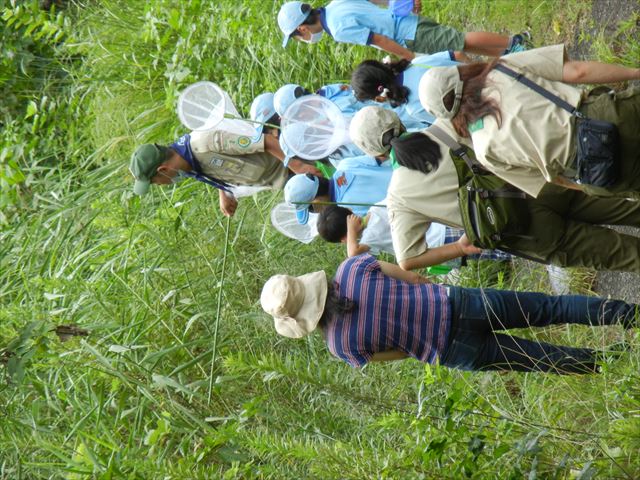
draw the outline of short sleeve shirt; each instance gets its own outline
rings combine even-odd
[[[355,367],[365,366],[375,353],[393,350],[405,352],[410,356],[424,362],[433,363],[445,349],[450,330],[451,308],[445,287],[437,284],[411,284],[397,280],[383,274],[375,257],[366,254],[349,258],[339,266],[334,280],[339,296],[353,300],[357,307],[351,312],[336,315],[328,321],[325,329],[327,346],[332,354]]]
[[[406,40],[414,40],[417,27],[418,17],[412,14],[404,17],[397,17],[388,9],[381,8],[366,0],[334,0],[326,6],[323,18],[323,26],[326,32],[339,42],[350,43],[362,45],[370,45],[372,34],[378,34],[386,36],[406,48]]]
[[[213,129],[205,131],[195,131],[191,133],[191,148],[195,158],[200,163],[203,173],[235,185],[258,185],[269,186],[275,189],[282,189],[288,178],[288,170],[277,158],[264,151],[264,134],[256,139],[222,130]]]
[[[451,52],[446,51],[435,54],[417,57],[411,62],[411,66],[399,75],[402,85],[409,89],[409,93],[406,105],[406,113],[418,121],[423,122],[429,125],[435,123],[435,117],[426,111],[420,102],[419,93],[419,87],[420,81],[426,72],[432,67],[452,66],[459,64],[451,58]]]
[[[370,248],[369,252],[373,255],[378,255],[381,251],[392,255],[394,254],[387,209],[383,206],[371,207],[368,213],[368,220],[360,238],[360,244],[366,245]],[[378,205],[386,205],[386,200],[382,200]]]
[[[478,160],[495,174],[533,196],[537,196],[545,183],[564,173],[571,165],[575,156],[574,119],[570,114],[520,82],[498,71],[493,71],[489,74],[483,94],[496,100],[500,107],[502,122],[500,127],[493,117],[487,117],[470,128],[474,148]],[[584,91],[562,82],[565,48],[561,44],[513,54],[501,58],[501,62],[573,105],[578,107]]]
[[[350,209],[357,215],[364,216],[372,205],[377,203],[384,199],[392,176],[392,170],[390,166],[380,166],[373,157],[365,156],[343,159],[338,165],[330,184],[332,200]],[[362,206],[348,205],[350,203],[362,203]]]
[[[450,156],[448,148],[432,135],[428,136],[440,146],[441,159],[437,169],[427,174],[403,167],[395,169],[390,183],[387,198],[387,205],[395,255],[399,262],[424,254],[429,247],[424,236],[433,221],[456,228],[463,228],[457,195],[459,185],[455,166]],[[439,119],[436,123],[451,134],[452,132],[445,128]]]

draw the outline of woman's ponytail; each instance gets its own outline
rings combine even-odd
[[[392,148],[392,155],[398,164],[407,168],[425,173],[432,172],[438,168],[441,159],[440,146],[428,136],[420,132],[415,132],[392,138],[389,142]]]

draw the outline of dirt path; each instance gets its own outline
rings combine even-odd
[[[604,27],[605,35],[612,37],[615,33],[619,22],[630,18],[634,12],[640,12],[640,2],[636,0],[594,0],[591,15],[592,25],[585,27],[583,38],[594,38]],[[629,273],[598,272],[593,289],[600,295],[612,297],[634,302],[640,302],[640,275]],[[580,41],[580,32],[576,32],[574,40],[574,47],[570,49],[570,56],[577,59],[586,58],[593,58],[590,41]],[[640,236],[640,228],[617,228],[617,230],[634,235]],[[591,22],[585,22],[588,26]]]

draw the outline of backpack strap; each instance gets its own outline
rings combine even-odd
[[[575,117],[582,118],[583,116],[578,110],[578,109],[556,95],[529,79],[523,74],[517,72],[502,64],[499,63],[495,65],[494,69],[513,78],[517,81],[523,84],[550,101],[568,112]]]
[[[489,190],[480,188],[480,189],[467,186],[467,190],[477,192],[480,197],[484,199],[495,198],[507,198],[526,199],[528,194],[520,190],[513,187],[505,187],[505,188]]]
[[[452,151],[454,155],[464,160],[469,169],[475,174],[482,174],[486,173],[486,169],[478,162],[470,157],[467,153],[467,148],[458,143],[455,139],[448,134],[441,128],[434,124],[429,127],[426,131],[432,134],[441,141]]]

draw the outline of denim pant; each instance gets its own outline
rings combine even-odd
[[[627,329],[637,324],[638,305],[628,304],[622,301],[583,296],[549,296],[541,293],[450,287],[452,314],[449,344],[441,358],[441,365],[466,370],[501,370],[549,372],[562,374],[575,373],[592,373],[597,371],[597,360],[596,351],[586,348],[573,348],[524,339],[495,332],[515,328],[540,327],[552,324],[573,323],[588,325],[608,325],[620,323]]]

